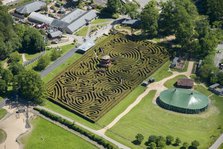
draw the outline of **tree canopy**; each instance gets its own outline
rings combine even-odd
[[[44,94],[44,85],[39,75],[35,71],[31,70],[24,70],[24,71],[20,73],[16,76],[16,80],[15,83],[14,88],[18,93],[20,96],[26,100],[32,101],[37,100],[42,98]]]
[[[142,24],[142,28],[144,31],[144,32],[148,33],[149,36],[152,37],[157,35],[158,31],[158,25],[159,11],[157,7],[157,3],[153,0],[149,2],[142,11],[141,13],[141,17],[140,17]]]

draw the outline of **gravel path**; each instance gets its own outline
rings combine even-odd
[[[142,94],[138,96],[136,100],[131,104],[119,115],[109,124],[107,126],[100,130],[98,130],[98,132],[103,134],[109,129],[113,127],[118,121],[132,110],[135,106],[139,104],[142,99],[152,90],[157,90],[156,94],[153,101],[155,104],[155,99],[159,96],[160,92],[161,92],[167,88],[164,85],[164,84],[166,81],[171,79],[179,75],[187,75],[185,76],[190,77],[193,67],[194,62],[189,61],[188,70],[185,72],[180,73],[178,72],[173,72],[173,75],[162,80],[158,82],[155,82],[147,86],[147,88]]]
[[[209,149],[218,149],[221,145],[222,143],[223,145],[223,134],[221,134],[221,135]]]

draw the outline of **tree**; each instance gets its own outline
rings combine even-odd
[[[59,50],[53,49],[52,51],[51,58],[52,62],[53,61],[60,57],[61,55],[61,51]]]
[[[156,142],[157,138],[158,137],[154,135],[150,135],[152,136],[149,136],[148,141],[148,143],[155,142]]]
[[[120,13],[122,8],[122,4],[120,0],[108,0],[107,3],[107,11],[111,13],[112,15],[116,13]]]
[[[0,94],[4,94],[7,90],[7,85],[5,80],[1,79],[0,80]]]
[[[164,137],[162,136],[158,136],[156,142],[158,148],[164,148],[166,144],[166,141]]]
[[[24,99],[29,101],[33,101],[42,99],[42,98],[44,94],[44,85],[39,75],[39,74],[32,70],[24,70],[23,72],[19,73],[16,77],[14,86],[14,90]]]
[[[10,72],[11,71],[13,75],[17,75],[21,72],[25,70],[23,69],[25,69],[23,65],[19,63],[14,63],[16,62],[12,63],[11,63],[9,67]]]
[[[206,11],[209,16],[209,17],[212,22],[217,21],[222,21],[223,17],[223,1],[221,0],[205,0],[204,2],[206,7]]]
[[[9,55],[9,61],[12,62],[19,62],[20,61],[20,57],[21,57],[17,51],[14,52]]]
[[[195,140],[191,142],[191,146],[195,149],[197,149],[200,144],[197,140]]]
[[[158,32],[158,25],[159,11],[157,7],[157,3],[153,0],[149,2],[142,11],[140,17],[142,24],[142,28],[146,34],[147,32],[149,36],[152,37],[156,36]]]
[[[135,138],[136,138],[136,144],[139,144],[140,145],[144,139],[144,136],[141,134],[137,134]]]
[[[24,34],[22,42],[22,51],[28,53],[36,53],[44,50],[44,41],[42,36],[40,32],[37,30],[33,28],[27,28],[24,33]]]
[[[48,67],[48,65],[50,61],[49,62],[49,57],[48,56],[44,56],[40,58],[38,62],[36,68],[35,66],[35,70],[40,71],[46,68],[47,65]]]
[[[127,14],[133,19],[137,18],[138,14],[139,16],[138,9],[138,5],[134,3],[130,2],[128,3],[127,3],[124,5],[126,14]]]
[[[174,144],[177,146],[179,146],[181,142],[180,138],[177,137]]]
[[[166,137],[166,144],[168,145],[172,144],[173,140],[174,142],[174,137],[170,135],[169,135],[167,136]]]
[[[150,144],[149,142],[148,149],[157,149],[156,144],[155,142],[151,142]]]
[[[187,149],[189,146],[190,145],[186,142],[184,142],[182,146],[182,149]]]
[[[2,70],[0,75],[2,79],[6,82],[6,86],[7,85],[12,82],[13,78],[13,75],[10,70],[6,69],[4,69]]]

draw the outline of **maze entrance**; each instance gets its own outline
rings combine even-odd
[[[128,36],[120,35],[113,35],[94,47],[84,54],[82,58],[75,62],[67,69],[60,74],[47,84],[47,88],[48,98],[58,104],[93,122],[97,121],[99,119],[107,112],[118,103],[137,86],[145,79],[151,75],[154,71],[166,62],[168,58],[168,54],[165,49],[147,41],[140,41]],[[106,56],[110,58],[111,64],[107,67],[100,67],[101,58]]]

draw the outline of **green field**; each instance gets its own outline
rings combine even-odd
[[[145,142],[150,135],[161,135],[165,136],[167,135],[171,135],[175,137],[179,137],[183,142],[187,142],[189,143],[195,139],[199,141],[201,145],[199,148],[204,149],[208,148],[219,135],[222,131],[223,125],[223,116],[222,118],[223,110],[223,97],[213,96],[212,95],[211,99],[213,106],[209,107],[207,111],[202,113],[198,115],[189,115],[181,114],[165,110],[152,103],[152,99],[156,91],[152,91],[138,105],[123,118],[113,127],[106,134],[116,140],[130,147],[135,148],[141,148],[131,143],[134,139],[136,134],[139,133],[143,134],[145,138]],[[144,142],[141,147],[145,148]],[[166,148],[175,148],[169,146]]]
[[[24,149],[94,149],[98,148],[91,144],[86,141],[62,128],[47,121],[39,117],[38,117],[32,121],[33,129],[31,133],[23,137],[21,140],[24,145]]]
[[[150,76],[152,77],[157,81],[159,81],[163,79],[172,75],[172,72],[168,71],[169,69],[170,61],[168,61],[156,71]]]
[[[184,78],[188,78],[184,75],[179,75],[165,82],[164,85],[165,87],[170,88],[174,87],[174,85],[177,81],[179,79]]]
[[[108,19],[103,19],[99,18],[94,20],[90,23],[93,24],[105,23],[109,21]]]
[[[0,111],[0,119],[2,119],[7,113],[7,111],[6,110],[1,108]]]
[[[2,143],[6,140],[7,136],[6,132],[4,130],[0,129],[0,145]]]
[[[75,35],[80,36],[81,36],[85,37],[88,31],[89,26],[88,28],[88,26],[85,26],[83,27],[76,32]]]

